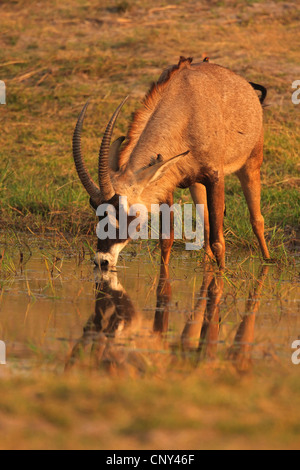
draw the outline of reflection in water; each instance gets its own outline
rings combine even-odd
[[[99,270],[95,268],[96,278],[96,295],[95,312],[89,319],[85,327],[82,338],[76,343],[66,367],[68,368],[74,364],[77,359],[81,358],[88,346],[91,345],[92,358],[95,366],[101,363],[109,368],[114,364],[120,364],[125,361],[123,348],[117,348],[116,343],[118,339],[122,338],[122,331],[128,336],[131,329],[138,326],[138,314],[128,295],[119,281],[116,272],[108,272],[101,274]]]
[[[169,267],[162,264],[157,291],[157,301],[153,327],[153,331],[148,331],[148,337],[143,328],[142,344],[137,345],[137,338],[141,339],[141,316],[135,307],[127,293],[119,281],[116,272],[101,273],[96,270],[96,295],[95,312],[86,324],[82,337],[77,341],[67,362],[66,369],[74,365],[79,359],[84,362],[86,358],[86,350],[90,347],[89,364],[93,367],[105,367],[109,372],[122,371],[132,367],[139,372],[145,372],[149,364],[147,353],[151,352],[159,346],[160,352],[168,350],[170,355],[175,352],[173,347],[164,339],[169,328],[169,311],[172,295],[169,271]],[[205,265],[202,284],[198,298],[197,304],[188,318],[182,332],[175,356],[185,360],[191,359],[195,365],[202,361],[213,361],[217,359],[218,347],[220,343],[220,306],[222,299],[224,287],[224,278],[222,274],[213,270],[211,266]],[[259,307],[263,288],[268,272],[269,267],[265,266],[261,269],[258,279],[254,280],[250,288],[249,297],[246,303],[245,314],[238,327],[232,344],[228,349],[226,357],[233,363],[239,372],[247,372],[251,367],[251,356],[254,340],[255,317]]]
[[[161,268],[160,276],[157,291],[157,300],[155,316],[154,321],[154,332],[162,333],[166,333],[168,331],[169,321],[169,307],[172,297],[172,293],[170,279],[169,270],[169,266],[162,263]]]
[[[222,298],[224,287],[224,280],[220,273],[215,273],[211,270],[204,272],[204,278],[200,294],[199,300],[193,313],[187,322],[182,335],[182,343],[183,349],[188,349],[195,348],[195,342],[199,341],[198,350],[198,361],[205,359],[216,359],[219,340],[220,324],[221,320],[220,315],[220,305]],[[251,353],[254,343],[254,334],[256,314],[259,309],[262,292],[269,268],[268,266],[262,266],[259,277],[252,282],[246,306],[245,314],[237,330],[232,346],[229,348],[227,356],[234,364],[239,372],[245,372],[251,367]]]

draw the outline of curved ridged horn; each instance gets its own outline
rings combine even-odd
[[[129,97],[127,96],[118,107],[114,113],[106,128],[102,141],[99,154],[99,168],[98,172],[99,180],[99,184],[101,189],[101,193],[104,200],[107,201],[114,197],[115,193],[111,180],[110,176],[109,163],[109,154],[111,139],[115,123],[121,109]]]
[[[83,185],[87,192],[94,201],[97,202],[101,199],[101,192],[98,186],[94,182],[91,177],[86,167],[82,157],[81,148],[81,135],[84,118],[89,104],[89,100],[83,108],[80,114],[74,131],[73,138],[73,156],[77,172],[80,179]]]

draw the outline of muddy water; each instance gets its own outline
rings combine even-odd
[[[242,372],[250,371],[255,364],[278,361],[289,366],[291,362],[291,343],[300,337],[300,294],[297,264],[292,263],[285,267],[271,266],[262,266],[259,260],[236,260],[229,265],[225,276],[219,276],[211,267],[200,264],[195,256],[179,252],[174,253],[170,269],[160,271],[159,265],[147,254],[134,258],[125,254],[117,272],[103,274],[93,268],[91,261],[83,261],[79,264],[77,258],[65,257],[62,253],[59,259],[44,256],[37,252],[2,281],[0,293],[0,339],[6,342],[7,350],[7,366],[15,371],[25,371],[33,369],[48,370],[61,373],[74,368],[95,368],[104,373],[139,375],[150,374],[162,375],[175,370],[187,370],[203,362],[225,366],[232,365]]]

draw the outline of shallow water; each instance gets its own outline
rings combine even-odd
[[[78,262],[77,257],[60,255],[59,259],[44,256],[40,251],[33,251],[32,256],[16,268],[16,272],[3,280],[0,292],[0,337],[7,345],[7,367],[14,371],[40,370],[61,372],[78,368],[100,369],[101,373],[138,375],[153,374],[163,376],[172,371],[187,371],[203,362],[224,367],[233,366],[242,372],[250,371],[255,364],[279,361],[287,366],[291,364],[292,342],[300,338],[300,306],[299,265],[293,264],[283,267],[262,265],[259,260],[237,259],[229,265],[225,276],[219,276],[213,268],[199,263],[195,256],[177,251],[174,252],[170,269],[160,271],[159,265],[147,253],[134,258],[129,253],[124,255],[117,272],[100,274],[89,261]]]

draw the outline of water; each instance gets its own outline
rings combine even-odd
[[[34,249],[31,257],[15,265],[11,275],[2,276],[0,295],[0,340],[5,341],[7,349],[7,367],[14,371],[26,372],[35,369],[63,374],[67,371],[90,368],[104,374],[156,375],[165,377],[175,371],[184,373],[204,362],[213,367],[235,367],[240,373],[248,373],[256,365],[279,362],[291,366],[292,342],[300,337],[300,307],[299,274],[296,264],[263,266],[259,260],[247,260],[245,253],[230,261],[225,276],[221,276],[210,266],[199,263],[196,256],[178,251],[174,251],[170,269],[160,269],[159,264],[146,252],[132,258],[131,252],[125,254],[116,272],[100,274],[89,260],[78,260],[78,256],[66,256],[63,251],[57,256],[48,256]]]

